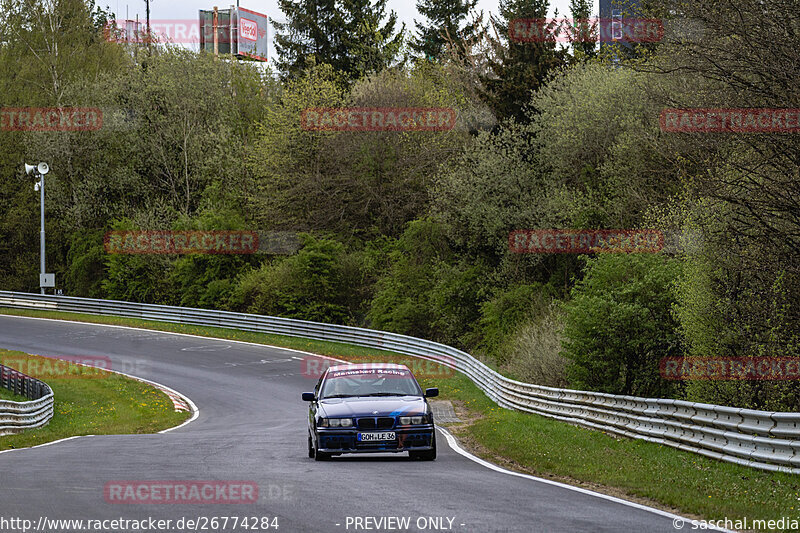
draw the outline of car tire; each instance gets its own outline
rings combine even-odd
[[[331,458],[333,454],[317,451],[315,453],[315,457],[314,457],[316,461],[325,461]]]
[[[428,461],[432,461],[436,459],[437,455],[437,449],[436,444],[435,431],[432,440],[432,449],[424,451],[409,451],[409,458],[414,459]]]
[[[313,440],[311,440],[311,436],[309,434],[309,456],[314,458],[317,461],[324,461],[329,459],[334,454],[318,451],[313,445]]]

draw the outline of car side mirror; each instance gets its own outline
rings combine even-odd
[[[303,392],[302,395],[302,400],[308,402],[315,401],[315,394],[312,392]]]
[[[439,389],[437,388],[427,388],[424,395],[426,397],[435,397],[439,395]]]

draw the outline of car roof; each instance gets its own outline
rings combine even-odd
[[[391,369],[406,370],[410,371],[406,365],[391,363],[379,363],[365,363],[349,364],[337,365],[329,367],[328,371],[358,370],[379,369]]]

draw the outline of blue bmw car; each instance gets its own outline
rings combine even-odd
[[[308,456],[317,460],[323,460],[345,453],[365,453],[408,452],[412,459],[431,460],[436,459],[436,445],[433,415],[426,398],[438,396],[438,388],[430,388],[423,392],[410,370],[405,365],[369,363],[333,366],[327,369],[320,378],[313,392],[302,393],[302,400],[309,402],[308,433]]]

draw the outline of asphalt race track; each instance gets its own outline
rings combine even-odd
[[[438,435],[439,456],[435,462],[412,461],[403,455],[344,456],[317,463],[306,454],[306,406],[299,393],[312,389],[315,381],[301,374],[301,353],[277,348],[136,329],[4,316],[0,316],[0,347],[43,355],[85,355],[110,357],[116,369],[169,386],[191,399],[200,411],[198,419],[169,433],[151,435],[82,437],[37,448],[0,453],[0,518],[51,519],[170,519],[229,516],[276,517],[280,532],[399,531],[518,532],[674,532],[673,515],[527,478],[492,470],[452,450],[443,434]],[[103,494],[106,483],[124,480],[248,480],[259,486],[259,501],[249,504],[108,504]],[[386,528],[374,529],[380,517],[410,517],[409,529]],[[172,527],[168,531],[189,531]]]

